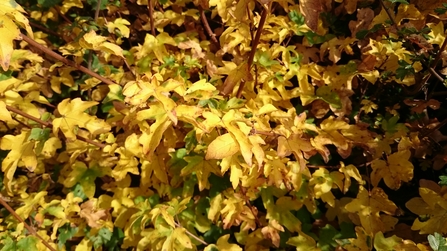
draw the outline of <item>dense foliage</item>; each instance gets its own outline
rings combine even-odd
[[[0,0],[0,150],[1,171],[0,249],[5,250],[254,250],[359,250],[446,250],[447,218],[447,181],[446,110],[447,61],[446,42],[447,4],[440,0],[126,0]]]

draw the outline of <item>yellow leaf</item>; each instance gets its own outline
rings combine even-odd
[[[0,101],[0,121],[3,121],[7,123],[14,123],[14,121],[11,116],[10,112],[6,109],[6,104],[2,101]]]
[[[443,187],[437,191],[424,187],[420,187],[419,190],[421,197],[412,198],[411,200],[406,203],[406,207],[412,212],[423,217],[428,218],[422,221],[418,218],[415,220],[411,229],[414,230],[419,230],[419,234],[427,234],[436,232],[443,233],[447,232],[447,202],[445,194],[447,193],[447,188]]]
[[[314,191],[316,199],[322,198],[323,201],[328,203],[331,207],[335,207],[335,198],[331,191],[336,185],[343,191],[343,175],[339,172],[333,172],[329,173],[328,169],[320,168],[312,174],[312,178],[309,181],[309,186],[313,186]]]
[[[81,0],[64,0],[62,4],[61,11],[62,14],[65,14],[70,9],[73,7],[77,7],[78,8],[83,9],[84,6],[83,5]]]
[[[13,40],[18,39],[19,37],[20,31],[14,22],[10,18],[5,15],[0,15],[0,34],[2,34],[0,37],[0,64],[5,72],[8,70],[13,50]]]
[[[239,245],[235,244],[230,244],[228,241],[230,235],[228,234],[225,235],[220,237],[217,241],[216,246],[217,246],[219,251],[241,251],[243,250]]]
[[[88,122],[92,120],[93,116],[91,116],[84,112],[85,110],[98,104],[98,102],[88,101],[83,101],[79,98],[77,98],[72,100],[66,99],[59,103],[58,108],[61,117],[53,120],[53,132],[56,136],[60,129],[68,139],[72,140],[76,140],[76,132],[79,126],[80,127],[86,128]]]
[[[129,21],[125,19],[121,18],[117,18],[111,22],[110,21],[106,24],[109,33],[113,33],[115,28],[118,29],[123,36],[124,37],[128,38],[130,33],[130,31],[128,27],[126,26],[130,25]]]
[[[385,225],[382,221],[380,217],[381,212],[385,213],[389,215],[393,215],[397,211],[397,206],[393,202],[389,200],[385,192],[380,188],[374,187],[370,193],[361,185],[356,199],[346,205],[345,207],[348,212],[355,213],[359,216],[362,227],[363,227],[368,235],[374,234],[380,231],[386,231]]]
[[[372,234],[369,234],[361,227],[356,226],[355,229],[356,234],[357,238],[350,238],[348,239],[350,243],[346,245],[343,246],[344,249],[351,251],[371,251],[373,247],[373,243],[371,242],[372,236],[373,238]]]
[[[344,186],[343,192],[345,193],[349,190],[351,183],[351,178],[353,178],[359,182],[359,184],[363,184],[363,180],[358,170],[355,166],[351,164],[347,166],[345,166],[343,162],[340,162],[341,166],[339,170],[339,171],[345,175]]]
[[[226,134],[219,136],[210,143],[207,149],[206,155],[205,158],[206,160],[213,159],[222,159],[233,155],[239,151],[239,146],[230,133],[226,133]]]
[[[36,156],[34,152],[34,141],[28,141],[29,131],[22,130],[20,134],[16,136],[10,135],[6,135],[1,138],[0,145],[0,149],[5,150],[10,150],[6,157],[2,160],[2,171],[4,174],[4,183],[6,187],[8,194],[12,195],[13,191],[12,190],[11,183],[14,178],[14,174],[16,170],[20,160],[22,160],[25,167],[32,171],[37,167],[37,160]]]
[[[193,156],[189,156],[183,158],[187,163],[188,161],[188,165],[184,167],[181,171],[181,175],[184,176],[190,174],[194,172],[196,175],[198,180],[199,190],[201,191],[209,187],[208,177],[212,173],[217,174],[215,175],[220,175],[220,171],[215,160],[205,160],[202,156],[197,155]]]
[[[250,166],[252,166],[252,156],[253,158],[252,145],[248,138],[248,132],[244,132],[237,126],[233,125],[235,119],[239,117],[241,117],[240,113],[236,113],[235,110],[230,110],[230,111],[226,113],[222,119],[222,121],[226,127],[229,133],[233,134],[232,135],[239,145],[242,155],[246,163]]]
[[[36,207],[43,206],[45,203],[45,199],[44,197],[49,193],[46,191],[41,191],[41,192],[33,194],[27,195],[27,197],[22,199],[22,204],[24,205],[15,210],[16,213],[23,219],[25,219],[29,217],[30,213],[34,211]]]
[[[414,242],[400,238],[395,235],[391,236],[392,237],[385,238],[382,232],[379,232],[375,234],[374,239],[374,246],[377,251],[420,251],[420,250],[416,245]]]
[[[371,182],[374,186],[378,186],[379,182],[383,178],[386,185],[390,188],[395,190],[399,188],[402,181],[406,182],[410,181],[413,177],[413,164],[409,160],[411,153],[409,150],[402,150],[404,151],[399,151],[388,156],[387,161],[377,159],[372,161],[371,165],[372,169],[371,178]]]

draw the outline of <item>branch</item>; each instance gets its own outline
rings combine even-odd
[[[259,43],[262,31],[263,31],[263,27],[265,23],[268,12],[269,7],[265,5],[263,5],[263,10],[261,14],[261,18],[258,27],[255,38],[252,42],[254,42],[252,44],[250,53],[249,58],[247,64],[249,74],[254,58],[256,51],[257,46]],[[239,86],[236,97],[240,99],[245,83],[243,80]]]
[[[24,224],[24,226],[30,233],[32,235],[37,238],[41,240],[44,245],[50,250],[52,251],[56,251],[56,249],[55,249],[42,237],[29,225],[14,211],[14,209],[9,206],[9,205],[1,195],[0,198],[0,204],[8,210],[14,217],[15,218],[20,222]]]
[[[53,126],[51,122],[44,121],[40,119],[26,113],[20,110],[10,106],[6,105],[6,109],[10,111],[20,115],[26,118],[34,121],[46,127],[50,128],[54,127]],[[76,137],[77,139],[96,146],[102,148],[104,148],[106,145],[92,140],[78,135],[76,135]]]
[[[148,0],[148,7],[150,23],[151,28],[151,32],[153,36],[157,36],[156,35],[154,24],[154,20],[153,13],[154,11],[153,0]]]
[[[109,85],[113,84],[117,84],[116,83],[100,75],[85,67],[78,65],[74,62],[70,60],[69,60],[53,51],[42,45],[38,43],[34,40],[23,34],[21,34],[22,39],[32,46],[38,49],[48,55],[64,63],[65,64],[76,68],[82,72],[91,76]]]
[[[216,36],[211,29],[207,20],[207,18],[202,7],[199,7],[202,23],[206,31],[210,37],[213,43],[219,44],[217,38],[216,40]]]

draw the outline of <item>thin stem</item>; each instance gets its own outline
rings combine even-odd
[[[6,105],[6,109],[10,111],[20,115],[26,118],[34,121],[46,127],[51,128],[53,127],[52,123],[45,121],[42,120],[26,113],[20,110],[10,106]],[[106,145],[92,140],[78,135],[76,135],[76,137],[77,139],[96,146],[102,148],[104,148]]]
[[[397,25],[397,24],[388,7],[386,6],[385,5],[383,1],[384,0],[380,0],[381,4],[385,10],[391,21],[393,25]]]
[[[16,218],[19,222],[23,223],[25,228],[30,232],[30,234],[41,240],[44,245],[50,250],[52,251],[56,251],[47,241],[36,232],[34,228],[33,228],[24,221],[14,210],[14,209],[9,206],[9,205],[1,195],[0,198],[0,204],[8,210],[14,218]]]
[[[195,235],[185,228],[180,225],[179,223],[175,222],[174,223],[176,227],[184,228],[186,233],[187,234],[191,237],[198,241],[204,245],[209,245],[209,244]]]
[[[32,46],[40,50],[46,54],[64,63],[65,64],[76,68],[82,72],[91,76],[109,85],[114,84],[116,83],[100,75],[85,67],[78,65],[74,62],[70,60],[69,60],[53,51],[42,45],[38,43],[34,40],[23,34],[21,34],[22,39]]]

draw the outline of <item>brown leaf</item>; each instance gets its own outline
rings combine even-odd
[[[93,228],[97,228],[101,227],[101,224],[97,222],[101,219],[105,219],[107,215],[106,210],[103,209],[97,210],[94,205],[94,201],[93,200],[89,200],[81,205],[81,210],[79,214],[81,218],[84,218],[87,222],[88,226],[92,227]]]
[[[353,36],[358,32],[362,30],[366,30],[370,27],[369,26],[374,18],[374,12],[372,9],[368,8],[363,8],[357,11],[357,21],[351,20],[349,23],[349,28]]]
[[[300,1],[299,2],[300,10],[304,17],[305,17],[307,26],[313,31],[316,32],[318,27],[318,22],[320,13],[323,11],[323,5],[322,5],[320,0],[302,0]]]

